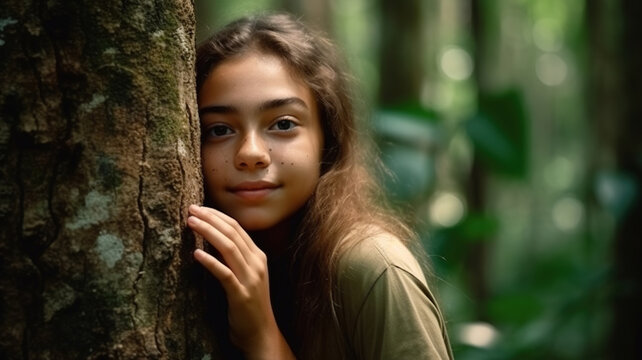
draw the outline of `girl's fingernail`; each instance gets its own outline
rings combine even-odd
[[[193,204],[189,206],[189,210],[192,211],[197,211],[199,207],[197,205]]]
[[[187,220],[188,223],[191,224],[196,224],[198,220],[197,218],[193,216],[189,216]]]

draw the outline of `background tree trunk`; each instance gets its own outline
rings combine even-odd
[[[332,34],[334,28],[333,26],[331,5],[329,0],[280,0],[281,6],[287,11],[301,16],[306,23],[318,31],[322,31],[329,34]]]
[[[487,239],[477,238],[469,247],[465,260],[466,278],[472,294],[475,315],[478,320],[488,321],[486,310],[489,296],[488,292],[487,259],[489,251]],[[475,70],[473,74],[477,86],[478,96],[478,107],[480,106],[482,94],[490,90],[483,76],[484,71],[486,67],[484,51],[487,45],[485,35],[485,26],[483,10],[483,4],[478,0],[472,0],[470,4],[471,8],[471,34],[475,43],[473,58]],[[466,195],[470,212],[483,215],[487,213],[487,198],[488,172],[481,159],[478,151],[474,151],[470,172],[466,186]]]
[[[422,84],[424,77],[424,67],[425,45],[422,19],[422,1],[416,0],[401,1],[379,0],[379,6],[381,13],[381,24],[380,31],[381,41],[379,50],[380,60],[379,74],[380,80],[378,100],[382,106],[393,106],[408,103],[414,103],[419,104]]]
[[[188,204],[201,202],[200,144],[194,87],[194,16],[191,2],[182,0],[81,2],[8,0],[0,8],[0,74],[2,78],[0,136],[0,220],[2,227],[0,242],[0,359],[201,358],[213,351],[212,337],[202,320],[203,306],[198,288],[200,270],[190,260],[195,241],[184,228]]]
[[[613,240],[613,279],[614,289],[612,308],[612,328],[607,351],[615,358],[642,358],[640,343],[642,336],[639,323],[642,318],[642,264],[639,257],[642,252],[642,244],[640,240],[642,233],[642,192],[640,188],[642,181],[642,145],[640,141],[642,110],[640,99],[642,92],[642,50],[639,45],[638,35],[642,28],[638,18],[642,12],[642,5],[639,1],[624,0],[613,2],[602,2],[594,0],[586,0],[589,35],[589,51],[591,83],[589,98],[595,157],[595,167],[601,171],[613,173],[620,179],[615,189],[622,205],[616,216],[616,228]]]

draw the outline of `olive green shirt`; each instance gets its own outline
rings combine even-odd
[[[321,334],[322,340],[317,354],[323,359],[414,359],[449,359],[453,358],[443,318],[434,297],[429,289],[421,267],[406,246],[393,236],[385,234],[372,236],[351,249],[340,259],[337,283],[338,289],[338,299],[334,299],[335,304],[336,320],[328,322]]]

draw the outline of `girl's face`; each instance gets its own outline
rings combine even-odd
[[[203,135],[202,152],[202,162],[206,189],[215,207],[233,217],[248,231],[269,229],[287,219],[303,206],[313,193],[319,178],[323,139],[316,101],[310,88],[290,70],[288,66],[277,56],[251,51],[241,56],[232,58],[216,66],[205,81],[199,93],[198,104]]]

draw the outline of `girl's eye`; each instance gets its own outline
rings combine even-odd
[[[220,137],[232,134],[234,133],[232,129],[229,127],[225,125],[215,125],[207,129],[207,130],[205,135],[209,137]]]
[[[273,125],[272,125],[271,129],[276,130],[285,131],[290,130],[297,126],[297,125],[294,121],[287,119],[283,119],[278,121]]]

